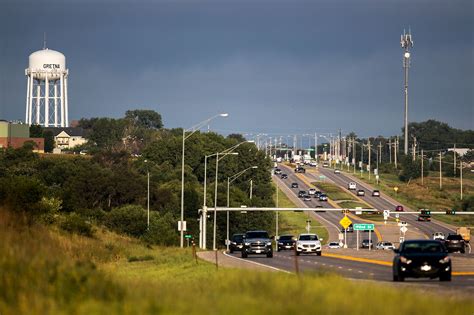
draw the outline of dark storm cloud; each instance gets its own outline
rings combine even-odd
[[[472,128],[474,96],[472,87],[474,82],[473,45],[473,10],[471,1],[319,1],[311,2],[253,1],[142,1],[138,2],[13,1],[0,4],[0,33],[2,40],[0,50],[0,117],[10,119],[23,118],[26,87],[24,73],[29,53],[41,48],[43,30],[48,32],[48,46],[65,53],[70,71],[70,117],[112,116],[119,117],[129,108],[152,108],[162,113],[167,127],[188,126],[217,112],[227,111],[232,115],[224,122],[216,122],[213,126],[222,131],[287,132],[341,129],[367,135],[399,133],[403,121],[402,66],[399,38],[404,27],[411,25],[415,42],[412,67],[410,71],[410,120],[439,119],[459,128]]]

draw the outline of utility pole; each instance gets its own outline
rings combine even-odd
[[[424,158],[423,149],[421,149],[421,183],[423,187],[424,184]]]
[[[412,155],[413,162],[414,160],[415,162],[416,156],[416,150],[417,144],[416,137],[413,137]]]
[[[369,180],[370,182],[371,174],[371,152],[370,137],[368,139],[368,168],[369,176]]]
[[[316,163],[318,163],[318,144],[317,137],[317,133],[315,133],[315,158]]]
[[[459,165],[460,171],[460,200],[464,199],[463,198],[463,168],[462,163],[463,165],[462,159],[459,164],[461,165]]]
[[[389,157],[390,155],[389,159],[389,163],[392,164],[392,146],[391,137],[389,140]]]
[[[361,141],[361,162],[360,160],[361,165],[360,169],[361,173],[361,177],[362,177],[363,171],[363,151],[364,145]]]
[[[405,123],[405,131],[404,154],[407,155],[408,153],[408,70],[410,66],[410,56],[409,48],[413,46],[413,42],[410,29],[407,35],[404,29],[404,33],[401,37],[401,46],[404,50],[403,58],[404,78],[404,85],[405,107],[405,113],[404,117]]]
[[[440,185],[440,190],[442,190],[442,155],[440,150],[439,157],[439,176],[440,180],[439,187]]]
[[[251,178],[250,183],[250,188],[249,199],[252,199],[253,195],[253,181]]]
[[[353,153],[352,153],[354,168],[354,175],[356,172],[356,148],[355,137],[353,137],[352,140]]]
[[[399,147],[399,139],[397,135],[395,142],[394,153],[395,168],[397,169],[397,158]]]
[[[457,171],[456,166],[456,144],[454,144],[453,159],[454,157],[454,178],[456,175],[456,169]]]
[[[379,158],[379,162],[381,165],[382,161],[382,145],[380,140],[379,142],[379,146],[378,144],[379,148],[379,156],[378,154]]]

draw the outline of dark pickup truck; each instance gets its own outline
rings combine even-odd
[[[248,255],[259,254],[265,255],[269,258],[273,257],[272,241],[266,231],[249,231],[245,233],[243,242],[244,244],[241,255],[242,258],[247,258]]]

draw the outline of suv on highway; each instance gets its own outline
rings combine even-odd
[[[321,256],[322,251],[321,250],[321,241],[324,239],[319,239],[317,235],[312,233],[309,233],[305,234],[300,234],[296,243],[296,255],[300,255],[302,253],[315,253],[319,256]]]
[[[244,234],[234,234],[231,239],[230,241],[229,248],[230,253],[232,253],[235,251],[241,251],[243,247],[243,240]]]
[[[243,243],[244,241],[244,247],[243,245],[241,257],[246,259],[249,255],[256,254],[264,254],[269,258],[273,257],[272,241],[266,231],[249,231],[245,233]]]
[[[291,188],[298,188],[298,186],[299,188],[298,183],[294,182],[291,184]]]
[[[283,171],[279,168],[276,168],[274,171],[275,174],[281,174],[282,172]]]
[[[316,189],[315,188],[311,188],[308,190],[308,194],[310,195],[314,195],[316,193]]]
[[[355,182],[349,182],[348,185],[348,189],[351,190],[356,190],[357,188],[357,186]]]
[[[277,247],[277,251],[279,251],[287,249],[294,249],[295,242],[294,237],[293,235],[283,235],[278,238]]]
[[[305,173],[305,168],[301,166],[297,166],[299,167],[296,167],[294,171],[296,172],[294,173]]]
[[[319,201],[328,201],[328,196],[326,194],[322,193],[319,195]]]
[[[287,179],[288,177],[288,175],[283,173],[282,175],[281,173],[281,179]]]
[[[439,240],[443,241],[445,240],[445,236],[444,233],[440,232],[436,232],[434,233],[433,234],[433,240]]]
[[[365,191],[361,189],[357,190],[357,196],[365,196]]]
[[[374,197],[380,197],[380,191],[378,190],[373,190],[372,195]]]
[[[392,242],[380,242],[376,244],[376,249],[383,250],[394,250],[395,248]]]
[[[366,239],[365,239],[362,241],[361,248],[369,248],[370,246],[371,250],[373,248],[373,244],[372,240]]]
[[[465,253],[465,242],[462,236],[458,234],[451,234],[446,237],[446,239],[444,243],[449,253],[450,252],[454,252],[458,251],[462,253]]]
[[[438,277],[440,281],[451,281],[451,261],[446,248],[440,241],[432,240],[407,240],[401,244],[399,249],[393,250],[397,254],[394,258],[393,263],[393,281],[403,281],[407,277],[414,277],[416,278],[423,277],[432,279]]]
[[[306,191],[302,190],[301,189],[298,193],[298,197],[301,198],[302,198],[306,195]]]

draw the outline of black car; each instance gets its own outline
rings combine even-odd
[[[444,243],[445,247],[447,248],[448,252],[458,252],[465,253],[465,242],[462,236],[457,234],[451,234],[449,235],[448,235]]]
[[[302,190],[301,189],[298,193],[298,197],[301,198],[302,198],[306,195],[306,191]]]
[[[423,277],[432,279],[438,277],[440,281],[451,281],[451,261],[446,248],[443,243],[437,240],[407,240],[401,244],[399,249],[393,250],[397,254],[394,258],[393,263],[393,281],[403,281],[407,277],[413,277],[418,278]]]
[[[244,245],[242,249],[241,256],[242,258],[246,258],[252,254],[262,254],[269,258],[273,257],[272,241],[266,231],[249,231],[245,233],[243,243],[244,241]]]
[[[370,246],[370,249],[373,249],[373,241],[368,239],[365,239],[362,241],[361,248],[369,248]]]
[[[298,183],[295,182],[291,184],[291,188],[298,188],[298,186],[299,188]]]
[[[322,193],[321,195],[320,193],[319,200],[320,201],[328,201],[328,197],[327,195]]]
[[[322,193],[321,191],[316,191],[314,194],[314,198],[319,198]]]
[[[279,168],[276,168],[274,171],[275,174],[281,174],[282,172],[283,171]]]
[[[295,173],[305,173],[305,168],[303,167],[299,167],[295,168]]]
[[[235,251],[241,251],[243,247],[243,242],[244,234],[234,234],[231,239],[230,241],[229,248],[230,253],[232,253]]]
[[[346,233],[349,233],[354,232],[353,225],[354,224],[350,224],[347,228],[347,232],[343,227],[341,229],[341,233],[348,232]]]
[[[288,175],[283,173],[283,175],[282,173],[280,178],[283,179],[287,179],[288,177]]]
[[[286,250],[294,250],[295,241],[293,235],[283,235],[279,237],[277,244],[278,244],[277,249],[277,251]]]

